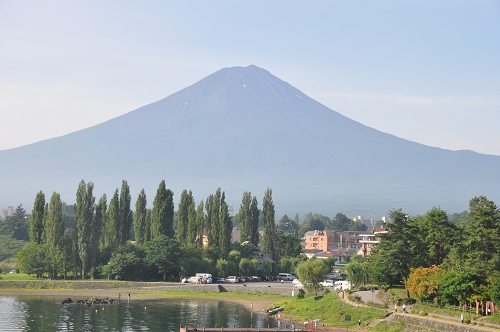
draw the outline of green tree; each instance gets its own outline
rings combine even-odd
[[[176,234],[174,234],[173,223],[174,210],[173,197],[173,193],[170,189],[166,189],[165,181],[162,180],[157,191],[153,204],[153,207],[151,219],[151,239],[161,235],[165,235],[171,238]]]
[[[221,190],[222,189],[218,188],[214,196],[213,202],[211,206],[211,212],[210,210],[212,225],[212,234],[210,235],[214,238],[209,241],[209,246],[214,246],[212,245],[218,246],[220,237],[220,215],[222,196]]]
[[[46,214],[44,232],[48,251],[50,255],[53,259],[51,266],[52,277],[55,278],[57,277],[57,271],[59,255],[57,255],[60,245],[61,239],[64,234],[65,228],[62,211],[62,203],[59,193],[54,192],[51,197],[50,202],[48,213]]]
[[[285,214],[278,222],[277,225],[277,229],[282,231],[286,233],[291,233],[289,234],[297,235],[299,230],[299,226],[297,222],[291,219]]]
[[[480,196],[472,198],[469,204],[469,222],[465,227],[466,235],[464,243],[466,249],[467,263],[478,274],[485,278],[494,271],[500,270],[500,259],[499,255],[500,245],[500,216],[499,209],[494,202],[489,200],[484,196]]]
[[[199,233],[198,228],[197,218],[197,214],[195,202],[193,197],[190,203],[189,207],[188,208],[188,227],[186,241],[191,244],[195,244],[197,237]],[[203,207],[201,210],[202,214],[203,212]]]
[[[213,227],[212,212],[212,208],[214,200],[214,195],[210,194],[212,195],[209,195],[207,199],[206,198],[205,207],[206,213],[205,222],[207,233],[207,240],[209,245],[216,237],[214,237]]]
[[[144,247],[146,254],[146,261],[151,264],[157,267],[158,271],[163,274],[163,279],[165,282],[168,273],[178,266],[181,257],[181,253],[179,243],[176,239],[171,238],[166,235],[160,235],[155,237],[149,242],[145,243]]]
[[[337,213],[333,219],[331,224],[329,228],[335,230],[343,231],[347,231],[348,230],[351,223],[351,219],[348,218],[345,214],[341,213]]]
[[[312,258],[300,263],[295,269],[295,271],[304,287],[307,291],[312,292],[316,294],[320,288],[319,283],[325,279],[325,276],[328,272],[328,266],[320,259]]]
[[[434,207],[429,211],[427,212],[423,220],[423,230],[420,232],[426,235],[424,241],[427,245],[427,266],[429,267],[435,265],[441,265],[448,254],[455,241],[457,240],[457,227],[449,221],[446,212],[438,208]]]
[[[91,249],[90,246],[91,229],[95,205],[95,198],[93,195],[93,190],[94,186],[92,182],[88,182],[88,185],[82,180],[79,184],[76,197],[75,212],[75,216],[78,248],[78,252],[81,264],[81,276],[84,280],[88,269],[88,261]]]
[[[136,244],[142,244],[146,242],[147,222],[147,200],[145,191],[142,189],[137,198],[135,206],[134,221],[134,232]]]
[[[217,276],[224,277],[228,276],[230,272],[229,269],[230,269],[230,265],[228,261],[223,259],[218,259],[216,263],[215,269],[215,273]]]
[[[196,238],[195,242],[197,246],[201,247],[203,244],[204,227],[205,223],[204,205],[203,200],[202,200],[198,206],[196,213]]]
[[[456,301],[460,305],[466,302],[469,297],[474,294],[478,286],[475,276],[471,273],[464,273],[448,272],[441,280],[439,287],[439,299],[444,303],[452,304],[456,304]]]
[[[32,211],[32,215],[30,219],[29,234],[30,241],[39,244],[43,243],[42,237],[44,229],[43,228],[44,224],[43,224],[45,209],[45,195],[41,190],[36,196],[33,209]]]
[[[29,222],[25,211],[21,203],[16,209],[12,216],[8,216],[4,221],[0,223],[0,234],[10,236],[18,240],[29,241]]]
[[[253,264],[251,259],[247,258],[242,258],[239,263],[239,274],[245,276],[251,276],[256,274],[255,265]]]
[[[292,234],[288,233],[284,233],[283,231],[277,231],[277,237],[279,245],[278,247],[280,248],[279,257],[296,257],[300,254],[302,249],[301,240],[297,237]]]
[[[120,280],[141,280],[144,274],[144,263],[140,256],[136,251],[124,248],[124,249],[113,252],[109,262],[109,272],[115,279]]]
[[[188,235],[189,213],[189,208],[193,200],[192,191],[183,190],[180,200],[178,208],[178,225],[177,232],[179,243],[183,244],[186,243]]]
[[[90,251],[89,264],[92,277],[95,278],[95,271],[99,261],[100,251],[100,243],[103,236],[103,228],[106,223],[107,209],[107,197],[104,193],[95,207],[95,214],[91,224],[90,243]]]
[[[401,281],[406,286],[406,280],[409,274],[415,254],[410,245],[416,241],[414,237],[413,227],[410,222],[410,217],[400,209],[398,210],[390,210],[389,215],[391,222],[387,224],[391,231],[381,235],[381,241],[377,246],[378,250],[374,250],[371,255],[373,260],[377,262],[385,271],[383,275],[384,279],[382,283],[391,285],[394,280]]]
[[[258,207],[258,202],[256,197],[255,195],[252,199],[251,208],[250,206],[251,212],[251,225],[250,242],[256,246],[258,246],[259,242],[259,231],[258,233],[260,215],[260,211]]]
[[[251,203],[252,201],[251,192],[245,191],[243,194],[242,200],[238,214],[238,218],[240,221],[240,242],[242,243],[246,241],[250,241],[251,237],[252,216],[251,209]]]
[[[113,248],[117,248],[119,246],[121,233],[120,228],[120,202],[118,193],[118,189],[116,189],[110,202],[107,211],[105,231],[105,247]]]
[[[352,260],[345,268],[346,274],[347,272],[347,277],[350,282],[355,285],[364,285],[368,283],[369,277],[368,268],[367,270],[367,265],[357,260]]]
[[[117,230],[119,230],[119,244],[124,245],[130,238],[130,233],[132,228],[133,218],[133,214],[131,210],[131,201],[130,188],[127,181],[123,180],[120,195],[119,207],[120,215],[120,221],[118,225]]]
[[[16,255],[16,264],[19,269],[22,273],[26,273],[30,275],[35,274],[40,279],[43,273],[48,272],[49,268],[49,259],[47,250],[46,245],[42,244],[38,244],[31,242],[23,247]]]
[[[219,245],[221,252],[221,258],[226,259],[228,255],[230,250],[232,230],[233,229],[232,222],[231,218],[229,216],[228,205],[224,202],[221,207],[220,220],[220,238]]]
[[[275,241],[276,237],[275,230],[275,213],[274,204],[272,198],[272,189],[268,188],[265,193],[264,198],[263,204],[264,224],[264,232],[262,244],[262,251],[269,255],[273,260],[277,261],[276,252]]]

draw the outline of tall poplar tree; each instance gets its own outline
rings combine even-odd
[[[227,259],[230,250],[232,230],[233,226],[232,221],[229,215],[228,204],[225,202],[223,202],[221,207],[220,220],[220,234],[219,247],[221,251],[221,259]]]
[[[113,248],[113,249],[118,247],[120,243],[121,230],[120,225],[120,204],[119,200],[118,189],[116,189],[110,202],[107,212],[105,231],[105,247]]]
[[[238,214],[238,218],[240,222],[240,244],[246,241],[250,241],[251,237],[252,218],[251,207],[252,200],[251,193],[246,190],[243,194],[242,200]]]
[[[61,240],[64,234],[65,228],[62,211],[62,203],[59,193],[54,192],[51,197],[49,207],[45,217],[45,226],[44,228],[45,240],[49,254],[52,260],[51,266],[52,268],[52,276],[54,279],[57,275],[58,265],[58,259],[62,256],[61,245]]]
[[[29,235],[30,241],[34,243],[39,244],[43,243],[44,220],[45,208],[45,195],[41,190],[36,196],[33,209],[29,227]]]
[[[131,210],[131,201],[130,188],[126,180],[122,180],[122,185],[120,195],[120,201],[119,205],[120,211],[120,221],[118,229],[120,230],[119,237],[119,244],[123,245],[130,239],[130,235],[132,227],[133,219],[133,214]]]
[[[258,229],[259,225],[260,211],[258,207],[258,202],[256,196],[254,196],[252,200],[251,206],[250,211],[251,209],[251,217],[250,238],[250,242],[256,246],[258,246],[259,240],[259,234]]]
[[[188,235],[189,213],[189,208],[193,200],[192,193],[191,191],[183,190],[180,200],[178,208],[178,226],[177,230],[178,240],[181,245],[186,243]]]
[[[212,236],[214,240],[215,241],[209,242],[209,245],[218,245],[220,236],[220,219],[221,197],[221,190],[222,189],[218,188],[215,193],[213,202],[211,208],[211,212],[212,232]]]
[[[274,260],[277,261],[275,244],[276,243],[275,224],[275,211],[274,204],[272,198],[272,189],[268,188],[265,193],[263,203],[264,227],[264,232],[262,244],[262,250],[267,254]]]
[[[212,211],[212,206],[214,201],[214,197],[211,193],[207,199],[205,205],[205,209],[207,214],[205,219],[205,223],[207,231],[207,237],[208,245],[214,240],[213,233]]]
[[[194,198],[192,199],[191,200],[191,204],[189,205],[188,212],[188,228],[187,233],[186,242],[190,244],[195,244],[196,239],[198,232],[196,209]]]
[[[95,208],[95,213],[92,224],[91,228],[90,243],[91,248],[90,255],[89,264],[92,277],[95,277],[95,269],[99,260],[100,252],[100,243],[103,236],[103,230],[105,223],[107,215],[107,197],[104,193],[99,200]]]
[[[84,280],[88,269],[88,261],[90,253],[90,241],[92,221],[94,216],[95,198],[93,195],[93,190],[94,186],[92,182],[88,182],[88,185],[82,180],[78,187],[75,206],[75,226],[77,234],[78,250],[79,256],[81,263],[81,276]]]
[[[173,223],[174,208],[173,199],[173,193],[170,189],[166,189],[165,181],[162,180],[157,191],[153,204],[153,207],[151,219],[151,240],[160,235],[165,235],[171,238],[174,236]]]
[[[203,244],[203,235],[205,224],[204,203],[202,199],[200,203],[198,206],[196,213],[196,233],[195,242],[197,246],[201,247]]]
[[[142,244],[146,242],[147,222],[147,202],[146,195],[144,189],[142,189],[137,198],[135,206],[134,221],[134,231],[135,239],[137,244]]]

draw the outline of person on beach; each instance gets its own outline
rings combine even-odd
[[[132,294],[128,293],[128,301],[130,301],[131,295]]]
[[[119,293],[118,300],[119,302],[121,298],[121,293]]]
[[[361,325],[361,321],[359,319],[358,321],[358,329],[359,329]]]
[[[406,312],[406,306],[404,303],[402,306],[402,310],[405,314]]]

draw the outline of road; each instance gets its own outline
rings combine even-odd
[[[372,291],[368,290],[369,291],[361,291],[355,292],[350,295],[355,296],[360,296],[362,301],[366,304],[371,304],[373,298],[373,303],[376,304],[384,304],[384,302],[379,299],[377,295],[378,295],[378,290],[374,290],[373,294]]]

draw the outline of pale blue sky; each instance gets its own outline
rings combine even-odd
[[[500,1],[200,1],[0,1],[0,150],[16,147],[88,127],[128,112],[169,95],[224,67],[255,65],[264,68],[330,108],[366,125],[412,141],[453,150],[468,149],[483,153],[500,155]]]

